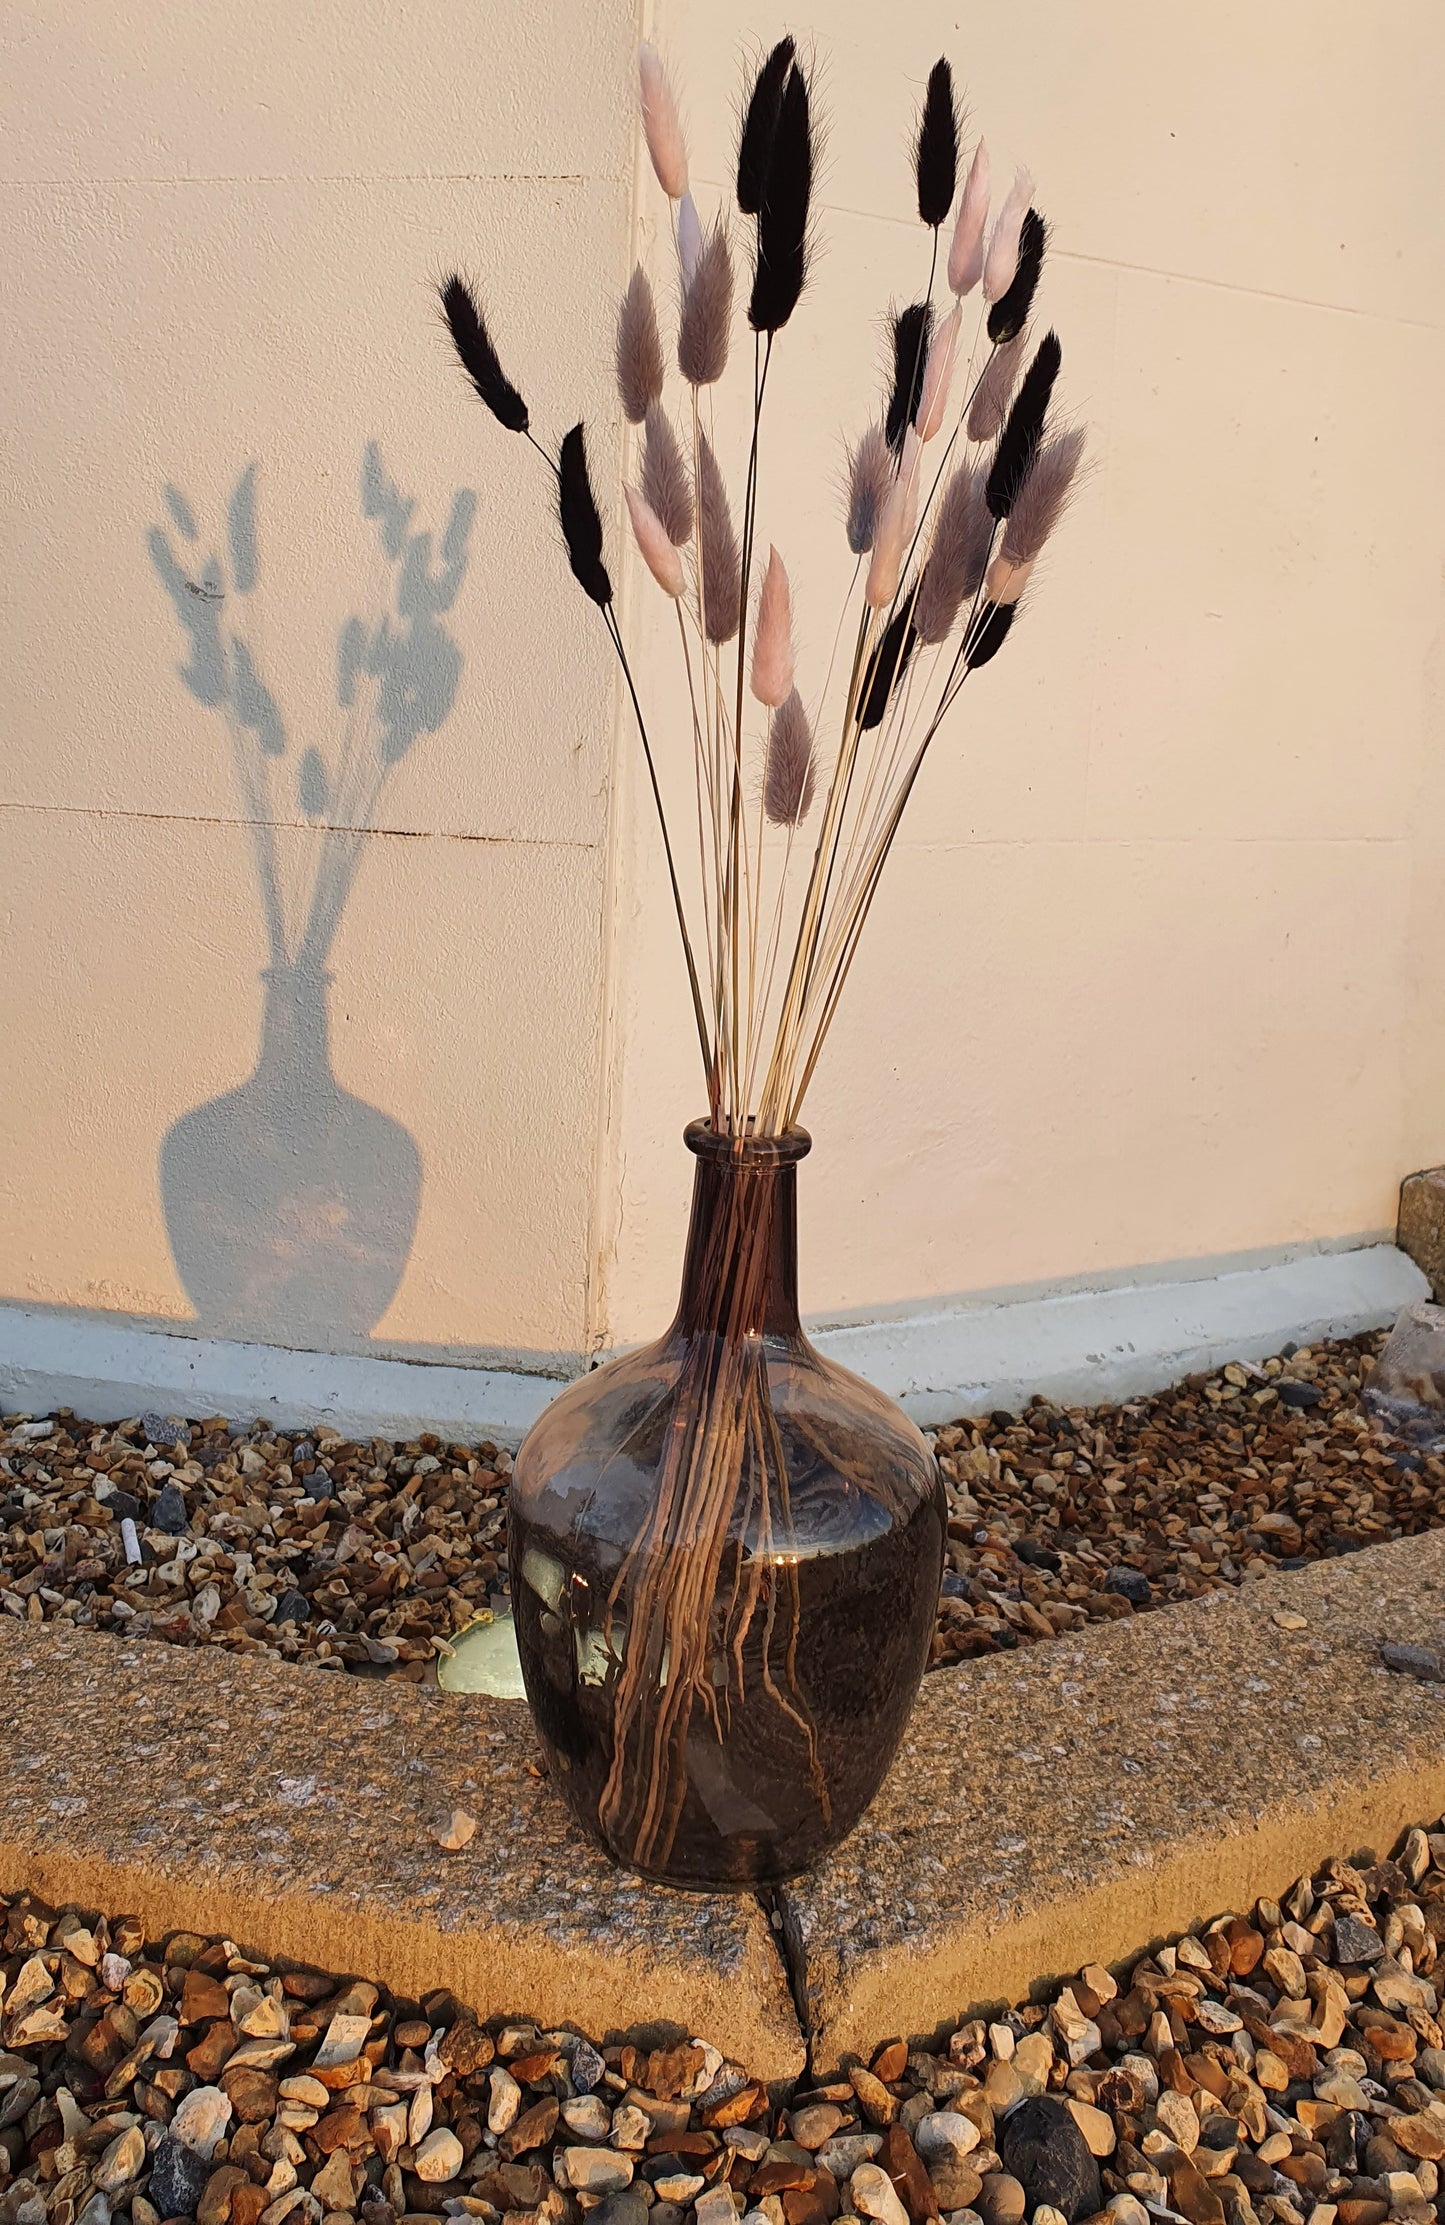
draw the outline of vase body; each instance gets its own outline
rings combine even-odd
[[[845,1836],[872,1798],[898,1743],[925,1667],[941,1581],[946,1513],[936,1462],[916,1427],[878,1391],[817,1353],[800,1330],[796,1289],[796,1164],[810,1146],[803,1131],[734,1145],[697,1122],[686,1133],[698,1161],[679,1308],[665,1335],[572,1383],[540,1417],[517,1454],[508,1523],[513,1605],[526,1692],[558,1786],[584,1828],[614,1859],[648,1877],[683,1887],[738,1888],[797,1874]]]
[[[185,1114],[168,1132],[160,1153],[160,1181],[169,1239],[179,1274],[202,1327],[228,1336],[326,1349],[368,1337],[393,1298],[410,1252],[419,1206],[422,1164],[415,1143],[403,1125],[341,1087],[331,1069],[327,1005],[328,975],[306,965],[268,971],[260,1051],[254,1072],[237,1088]]]

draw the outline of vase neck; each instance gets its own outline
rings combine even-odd
[[[697,1157],[692,1207],[674,1332],[731,1336],[798,1336],[796,1167],[811,1141],[801,1129],[775,1139],[749,1140],[738,1149],[697,1122],[685,1134]]]
[[[272,969],[263,974],[266,990],[257,1072],[270,1081],[301,1083],[330,1073],[328,991],[329,976],[323,971],[289,967]]]

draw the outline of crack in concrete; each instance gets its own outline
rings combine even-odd
[[[806,1950],[797,1908],[785,1886],[762,1886],[755,1895],[783,1969],[805,2053],[803,2069],[792,2090],[807,2089],[813,2082],[814,2071],[813,2058],[814,2030],[810,2016]]]

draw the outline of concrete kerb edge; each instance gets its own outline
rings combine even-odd
[[[1035,1392],[1070,1405],[1148,1394],[1198,1369],[1388,1324],[1405,1304],[1429,1294],[1427,1278],[1396,1246],[1377,1243],[1193,1279],[1153,1280],[971,1304],[868,1322],[825,1325],[811,1331],[820,1350],[875,1384],[925,1426],[1001,1406],[1019,1411]],[[449,1440],[491,1439],[514,1447],[564,1383],[559,1376],[248,1344],[0,1304],[0,1410],[47,1412],[64,1405],[94,1421],[116,1421],[146,1410],[267,1420],[277,1427],[332,1426],[346,1435],[404,1440],[429,1430]]]
[[[249,1878],[214,1851],[220,1827],[204,1821],[177,1855],[153,1808],[117,1795],[91,1825],[73,1820],[75,1773],[36,1754],[36,1727],[0,1743],[0,1890],[31,1886],[49,1900],[139,1914],[156,1928],[223,1933],[272,1956],[377,1978],[408,1997],[445,1984],[484,2015],[535,2014],[550,2024],[591,2017],[603,2038],[632,2024],[685,2023],[772,2083],[798,2078],[809,2058],[823,2070],[899,2031],[928,2041],[946,2020],[1014,1999],[1095,1959],[1109,1964],[1285,1884],[1332,1853],[1389,1849],[1405,1826],[1445,1810],[1445,1689],[1415,1688],[1425,1736],[1398,1736],[1402,1680],[1378,1669],[1378,1684],[1361,1685],[1358,1641],[1342,1693],[1393,1747],[1368,1774],[1334,1761],[1288,1767],[1270,1803],[1206,1830],[1195,1820],[1174,1839],[1156,1834],[1144,1864],[1046,1884],[1035,1906],[993,1904],[966,1937],[903,1937],[869,1965],[832,1975],[807,1952],[809,1879],[769,1896],[780,1927],[754,1902],[708,1903],[720,1929],[699,1928],[683,1901],[620,1883],[566,1821],[550,1791],[517,1774],[531,1743],[519,1708],[484,1716],[507,1725],[497,1814],[477,1791],[478,1843],[525,1849],[540,1832],[545,1890],[509,1935],[449,1869],[450,1897],[434,1915],[417,1903],[416,1819],[393,1820],[371,1877],[362,1851],[334,1847],[320,1818],[298,1844],[299,1890],[259,1890],[248,1840],[236,1838]],[[176,1712],[177,1694],[225,1667],[229,1739],[262,1751],[278,1702],[290,1708],[286,1741],[271,1750],[271,1767],[324,1773],[356,1695],[315,1689],[317,1672],[65,1631],[54,1644],[67,1676],[45,1702],[94,1717],[97,1676],[114,1690],[116,1707]],[[1317,1607],[1323,1568],[1360,1593],[1398,1591],[1402,1569],[1445,1567],[1445,1535],[1378,1548],[1207,1601],[1081,1632],[1072,1647],[1106,1706],[1120,1704],[1148,1652],[1206,1607],[1219,1638],[1293,1598]],[[925,1685],[920,1710],[984,1703],[989,1662],[942,1672]],[[50,1627],[0,1624],[0,1691],[32,1650],[39,1659]],[[888,1839],[893,1823],[887,1790],[835,1863]],[[86,1755],[105,1733],[59,1722],[47,1752]],[[450,1704],[432,1693],[417,1714],[428,1753]],[[1046,1710],[1050,1647],[1035,1648],[1035,1707]],[[1445,1584],[1432,1575],[1418,1611],[1435,1628]],[[205,1745],[204,1715],[174,1745],[171,1761]],[[1049,1776],[1041,1783],[1037,1846],[1050,1845]],[[1193,1790],[1226,1810],[1229,1786]],[[451,1799],[460,1763],[432,1787]],[[454,1744],[474,1751],[471,1722]],[[315,1871],[318,1846],[333,1870]],[[484,1891],[485,1870],[465,1873]]]

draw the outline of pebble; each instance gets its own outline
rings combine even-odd
[[[162,2218],[193,2215],[210,2174],[208,2161],[172,2133],[166,2133],[156,2150],[147,2191],[149,2200]]]
[[[235,1426],[216,1416],[184,1424],[155,1414],[115,1426],[61,1415],[0,1425],[9,1489],[0,1501],[0,1611],[29,1620],[51,1620],[307,1663],[361,1676],[433,1681],[441,1648],[472,1621],[507,1605],[505,1496],[511,1456],[490,1442],[451,1445],[432,1435],[388,1445]],[[1367,1418],[1361,1402],[1383,1332],[1196,1375],[1160,1395],[1092,1409],[1034,1401],[1023,1414],[962,1419],[933,1433],[952,1519],[932,1654],[933,1666],[1049,1640],[1073,1629],[1249,1581],[1287,1561],[1310,1561],[1445,1523],[1445,1456],[1413,1449]],[[1445,1660],[1427,1648],[1388,1640],[1381,1659],[1404,1675],[1445,1679]],[[128,1566],[121,1533],[128,1519],[139,1560]]]
[[[938,2111],[923,2115],[913,2129],[913,2139],[919,2153],[928,2163],[937,2157],[962,2158],[979,2145],[980,2129],[971,2119],[955,2111]]]
[[[1023,2184],[1009,2172],[996,2172],[984,2176],[976,2207],[984,2225],[1020,2225],[1028,2206],[1028,2199]]]
[[[456,2135],[448,2127],[437,2127],[427,2134],[415,2151],[415,2173],[425,2183],[443,2183],[455,2178],[465,2159],[464,2150]]]
[[[878,2225],[909,2225],[908,2215],[888,2174],[880,2165],[870,2162],[859,2165],[852,2174],[849,2183],[849,2195],[856,2214],[878,2221]]]
[[[630,2157],[613,2151],[582,2146],[570,2146],[558,2151],[567,2185],[574,2191],[601,2194],[611,2194],[629,2186],[632,2180],[634,2167]]]
[[[1042,2094],[1022,2102],[1002,2124],[998,2150],[1006,2169],[1023,2185],[1032,2206],[1047,2204],[1061,2211],[1069,2225],[1077,2218],[1090,2216],[1102,2206],[1098,2166],[1083,2135],[1064,2101],[1054,2096]]]

